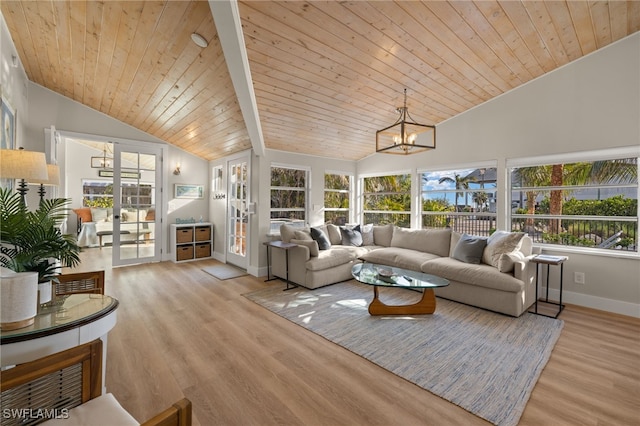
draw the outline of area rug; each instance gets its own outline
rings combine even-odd
[[[226,264],[203,268],[202,270],[220,280],[225,280],[242,276],[247,275],[247,272],[235,266]]]
[[[373,293],[371,287],[352,281],[314,290],[298,288],[283,292],[281,286],[268,288],[245,294],[247,298],[277,314],[363,357],[368,360],[494,424],[511,426],[517,424],[522,412],[562,330],[563,321],[526,313],[518,319],[438,298],[436,312],[432,315],[400,317],[396,316],[369,316],[367,309]],[[420,297],[418,293],[402,289],[386,288],[380,290],[382,301],[389,304],[403,304],[415,302]]]

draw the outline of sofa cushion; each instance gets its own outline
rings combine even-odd
[[[449,257],[443,257],[424,262],[421,266],[422,272],[438,276],[449,280],[510,292],[517,292],[522,290],[523,286],[523,282],[513,277],[513,275],[499,272],[497,268],[484,264],[473,264],[465,263]]]
[[[393,224],[383,225],[379,226],[375,224],[373,228],[374,240],[374,244],[378,246],[388,247],[391,246],[391,241],[393,236],[394,226]]]
[[[498,268],[499,272],[513,272],[514,268],[516,262],[525,260],[525,255],[519,251],[515,251],[511,253],[504,253],[500,256],[498,264]]]
[[[354,246],[358,247],[363,245],[363,240],[362,235],[360,231],[360,225],[356,225],[355,227],[340,226],[340,230],[342,238],[342,245],[349,246]]]
[[[105,208],[91,208],[91,213],[92,221],[95,222],[100,222],[107,221],[108,213],[107,209]]]
[[[372,246],[376,243],[374,243],[373,224],[367,224],[362,226],[361,227],[361,232],[363,240],[363,241],[362,245],[367,246]]]
[[[451,233],[451,229],[408,229],[399,227],[395,227],[393,231],[393,236],[391,242],[391,247],[396,247],[410,249],[433,254],[440,256],[448,256],[450,247]]]
[[[291,239],[290,241],[291,243],[300,245],[305,246],[309,248],[309,253],[311,257],[317,257],[319,254],[319,249],[318,245],[316,241],[311,239]]]
[[[507,253],[512,253],[519,250],[522,244],[522,239],[527,234],[520,232],[495,231],[487,240],[487,245],[484,251],[482,259],[484,263],[498,268],[501,255]]]
[[[327,224],[320,227],[319,228],[323,230],[328,237],[332,245],[338,245],[342,244],[342,238],[340,230],[338,226],[333,224]]]
[[[309,229],[310,228],[306,228],[294,227],[290,225],[286,224],[282,224],[280,227],[280,236],[282,241],[288,243],[289,243],[291,239],[295,238],[295,232],[300,230],[304,231],[308,231]]]
[[[310,259],[305,263],[306,270],[318,271],[327,269],[353,261],[356,257],[355,253],[343,248],[332,247],[330,250],[320,250],[318,256]]]
[[[459,239],[453,251],[452,257],[465,263],[480,264],[484,250],[487,244],[487,238],[463,234]],[[510,268],[513,269],[513,263]]]
[[[316,241],[320,250],[326,250],[331,248],[331,243],[327,235],[320,228],[316,228],[312,227],[310,231],[312,239]]]
[[[438,256],[436,255],[415,250],[395,247],[385,247],[373,250],[358,257],[367,262],[399,267],[416,271],[420,271],[421,265],[426,261],[438,258]]]
[[[313,239],[310,233],[310,230],[298,230],[294,232],[294,235],[295,239],[300,240],[308,240],[313,241]]]

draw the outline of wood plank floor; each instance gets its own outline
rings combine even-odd
[[[487,422],[288,321],[247,300],[242,294],[270,285],[284,286],[280,281],[264,283],[263,279],[249,276],[220,281],[202,271],[203,267],[219,264],[213,260],[175,264],[167,262],[110,269],[110,249],[83,251],[83,264],[75,270],[106,269],[106,293],[119,299],[118,322],[108,337],[107,388],[141,422],[185,395],[194,403],[194,425],[481,425]],[[521,418],[520,425],[640,425],[640,320],[569,305],[559,317],[566,322],[562,334]]]

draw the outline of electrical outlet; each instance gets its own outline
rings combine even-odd
[[[585,273],[583,272],[574,272],[574,282],[577,284],[585,284]]]

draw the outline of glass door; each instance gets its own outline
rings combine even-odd
[[[227,180],[228,184],[228,217],[227,242],[227,253],[226,258],[228,262],[246,270],[248,264],[247,257],[248,238],[249,234],[248,229],[249,222],[248,217],[249,189],[249,156],[246,155],[242,157],[228,162],[227,170],[228,176]]]
[[[161,260],[161,216],[160,211],[156,215],[156,207],[162,206],[161,193],[158,189],[158,184],[161,180],[161,165],[162,151],[161,147],[129,145],[122,143],[115,143],[114,149],[113,186],[114,207],[113,224],[113,266],[150,262]]]

